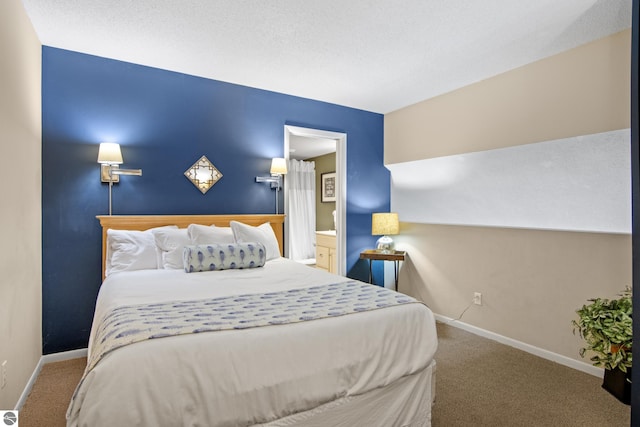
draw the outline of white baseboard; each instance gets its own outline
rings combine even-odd
[[[80,349],[63,352],[50,354],[42,356],[43,364],[51,363],[60,361],[69,360],[82,357],[86,357],[88,353],[87,347],[83,349]]]
[[[442,315],[434,314],[436,320],[449,325],[498,342],[518,349],[537,356],[557,363],[586,373],[595,376],[603,378],[603,369],[544,349],[488,331],[477,327]]]
[[[87,348],[41,356],[36,366],[17,403],[15,410],[20,410],[24,404],[37,378],[45,364],[50,363],[78,358],[87,356]]]
[[[15,410],[19,411],[21,409],[25,402],[42,368],[43,364],[43,359],[41,356],[21,395],[16,405]]]

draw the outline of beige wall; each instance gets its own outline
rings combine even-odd
[[[330,153],[330,154],[308,159],[308,161],[315,161],[316,181],[316,230],[333,230],[334,228],[332,211],[336,209],[336,202],[322,203],[321,200],[321,176],[323,173],[334,172],[336,171],[336,153]]]
[[[630,127],[630,60],[631,40],[630,29],[622,32],[480,82],[385,115],[385,144],[384,163],[389,164],[558,139],[626,128]]]
[[[396,237],[397,247],[408,251],[410,260],[402,267],[399,289],[423,300],[438,314],[456,319],[471,302],[475,291],[483,294],[483,305],[471,307],[464,315],[462,322],[586,363],[578,354],[580,339],[572,334],[571,322],[577,309],[589,298],[600,296],[611,297],[631,283],[631,237],[624,234],[606,234],[473,226],[402,223],[400,235]],[[609,37],[392,113],[385,116],[385,164],[391,164],[599,133],[629,127],[630,61],[630,30]],[[473,211],[472,203],[458,207]]]
[[[410,258],[401,269],[399,280],[399,290],[425,301],[435,313],[456,319],[471,302],[474,292],[482,292],[482,306],[470,306],[460,321],[558,354],[583,361],[577,353],[582,341],[572,333],[571,320],[576,317],[575,310],[595,296],[613,297],[631,283],[631,237],[627,235],[461,226],[452,226],[402,223],[400,235],[395,238],[397,247],[407,250]]]
[[[24,10],[21,0],[2,0],[0,6],[0,92],[0,155],[3,160],[0,170],[0,180],[3,184],[0,188],[0,233],[4,243],[0,251],[0,362],[7,360],[7,386],[0,391],[0,409],[13,409],[42,355],[41,330],[41,101],[41,45]]]

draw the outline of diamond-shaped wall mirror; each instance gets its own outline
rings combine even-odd
[[[185,171],[184,175],[204,194],[223,176],[217,168],[211,163],[207,157],[203,155],[200,159],[193,164],[190,168]]]

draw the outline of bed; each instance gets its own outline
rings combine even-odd
[[[97,299],[89,345],[87,370],[75,392],[67,412],[67,426],[344,426],[429,426],[435,391],[435,354],[437,343],[434,316],[425,305],[402,294],[302,265],[282,257],[283,215],[201,215],[197,216],[99,216],[103,231],[103,282]],[[224,249],[229,246],[224,266],[206,260]],[[189,241],[174,241],[174,246],[165,246],[167,236],[182,236],[188,228]],[[180,251],[183,268],[168,268],[171,257]],[[143,254],[141,241],[155,243],[155,267],[150,250]],[[125,256],[118,259],[118,250],[124,248]],[[121,247],[113,243],[122,237]]]

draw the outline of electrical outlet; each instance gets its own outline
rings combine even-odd
[[[7,382],[7,360],[6,360],[1,363],[0,383],[0,389],[2,389],[6,386]]]
[[[478,292],[475,292],[474,294],[473,303],[476,305],[482,305],[482,294]]]

